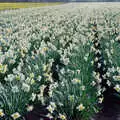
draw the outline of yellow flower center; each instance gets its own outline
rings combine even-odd
[[[4,116],[4,114],[1,110],[0,113],[0,117]]]

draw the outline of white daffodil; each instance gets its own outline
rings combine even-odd
[[[0,73],[6,73],[7,69],[7,65],[4,65],[0,64]]]
[[[68,98],[71,102],[73,102],[75,98],[75,96],[73,95],[69,95]]]
[[[30,86],[28,84],[24,83],[22,85],[22,90],[25,92],[29,92],[30,90]]]
[[[27,108],[28,113],[29,112],[33,110],[34,108],[34,106],[32,105],[28,105]]]
[[[91,85],[94,86],[96,85],[96,82],[94,81],[92,81]]]
[[[80,80],[76,78],[75,77],[72,81],[73,84],[76,84],[81,83],[81,80]]]
[[[0,109],[0,117],[3,117],[5,115],[2,109]]]
[[[85,90],[85,86],[83,84],[81,87],[81,90],[85,91],[83,90]]]
[[[98,101],[98,103],[102,103],[104,99],[103,97],[100,97]]]
[[[21,116],[17,111],[16,113],[14,113],[10,116],[15,120],[21,117]]]
[[[45,116],[51,119],[54,117],[49,113]]]
[[[120,81],[120,75],[116,76],[113,76],[114,80],[116,81]]]
[[[59,114],[59,118],[62,120],[67,120],[66,116],[62,114]]]
[[[82,111],[86,108],[85,107],[82,103],[80,105],[75,108],[79,110],[77,111]]]
[[[55,110],[56,106],[55,102],[50,102],[50,104]]]
[[[37,95],[34,93],[32,93],[31,100],[34,102],[36,98]]]
[[[18,93],[19,91],[19,89],[17,85],[13,86],[12,87],[12,92],[14,93]]]
[[[47,108],[47,109],[50,113],[54,113],[53,112],[55,109],[54,110],[53,106],[49,105]]]
[[[114,89],[118,92],[120,92],[120,85],[116,84],[118,85],[115,85]]]

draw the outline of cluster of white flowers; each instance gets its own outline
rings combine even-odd
[[[96,56],[98,54],[103,55],[105,60],[103,61],[104,65],[109,66],[106,73],[102,77],[105,78],[109,78],[107,81],[108,86],[114,85],[114,89],[118,92],[120,92],[120,87],[119,83],[120,77],[120,63],[118,59],[120,51],[120,47],[119,43],[120,39],[119,27],[120,21],[120,15],[118,15],[119,8],[119,4],[113,4],[109,3],[109,5],[105,3],[98,4],[94,3],[90,5],[87,3],[75,4],[77,3],[70,3],[52,7],[34,8],[30,8],[14,10],[0,11],[0,82],[0,117],[4,117],[6,115],[10,116],[15,120],[21,117],[25,110],[32,111],[34,108],[34,104],[38,103],[39,101],[40,105],[48,104],[47,109],[49,112],[46,117],[52,118],[57,117],[58,119],[65,120],[68,118],[72,119],[75,110],[75,116],[83,116],[83,119],[90,119],[86,117],[85,112],[92,111],[92,112],[87,113],[87,117],[91,115],[97,102],[101,103],[104,99],[102,95],[101,95],[105,88],[101,88],[100,83],[101,85],[102,80],[100,73],[95,71],[93,66],[96,62],[98,69],[102,68],[102,64],[103,63],[99,62],[101,58],[93,56],[93,51]],[[95,21],[97,24],[97,30],[99,34],[98,38],[103,48],[102,50],[95,48],[99,46],[99,41],[93,45],[93,42],[95,38],[95,33],[96,27],[93,25]],[[54,110],[58,114],[54,116]],[[32,105],[28,104],[32,101]],[[102,96],[98,99],[97,98],[98,96]]]

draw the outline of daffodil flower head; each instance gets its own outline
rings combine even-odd
[[[5,115],[2,109],[0,109],[0,117],[3,117]]]
[[[62,120],[67,120],[66,116],[62,114],[59,114],[59,118]]]
[[[75,84],[80,84],[81,82],[82,81],[76,78],[72,80],[72,83]]]
[[[82,103],[80,105],[75,108],[79,110],[77,111],[82,111],[86,108],[85,107]]]
[[[21,116],[17,111],[16,113],[14,113],[10,116],[15,120],[21,117]]]
[[[7,65],[4,65],[0,64],[0,73],[4,73],[2,74],[6,73],[7,69]]]

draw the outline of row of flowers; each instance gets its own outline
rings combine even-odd
[[[99,59],[101,59],[100,56],[94,56],[98,54],[103,54],[104,60],[104,64],[108,67],[107,71],[103,74],[102,78],[105,77],[109,78],[107,81],[108,86],[114,85],[114,90],[120,91],[119,78],[120,68],[119,70],[120,63],[117,56],[119,53],[120,48],[119,41],[119,13],[118,15],[119,5],[111,5],[110,3],[108,8],[104,3],[103,7],[96,4],[90,5],[86,4],[70,4],[60,5],[52,8],[48,7],[44,8],[37,8],[14,10],[8,11],[4,11],[0,13],[0,115],[1,119],[5,120],[18,119],[26,119],[23,117],[25,113],[34,110],[34,105],[39,104],[39,106],[48,106],[45,108],[49,113],[42,116],[47,117],[50,119],[73,120],[89,120],[93,115],[99,111],[98,104],[102,103],[104,99],[102,94],[107,89],[101,86],[102,80],[100,74],[95,71],[95,66],[97,63],[97,68],[101,68],[103,65]],[[99,41],[103,49],[96,49],[96,46],[99,46]],[[96,39],[96,35],[95,37],[96,29],[99,35]],[[92,42],[97,39],[98,43]],[[97,29],[94,23],[96,22],[97,24]],[[113,6],[117,7],[113,9]],[[106,11],[106,14],[103,12]]]

